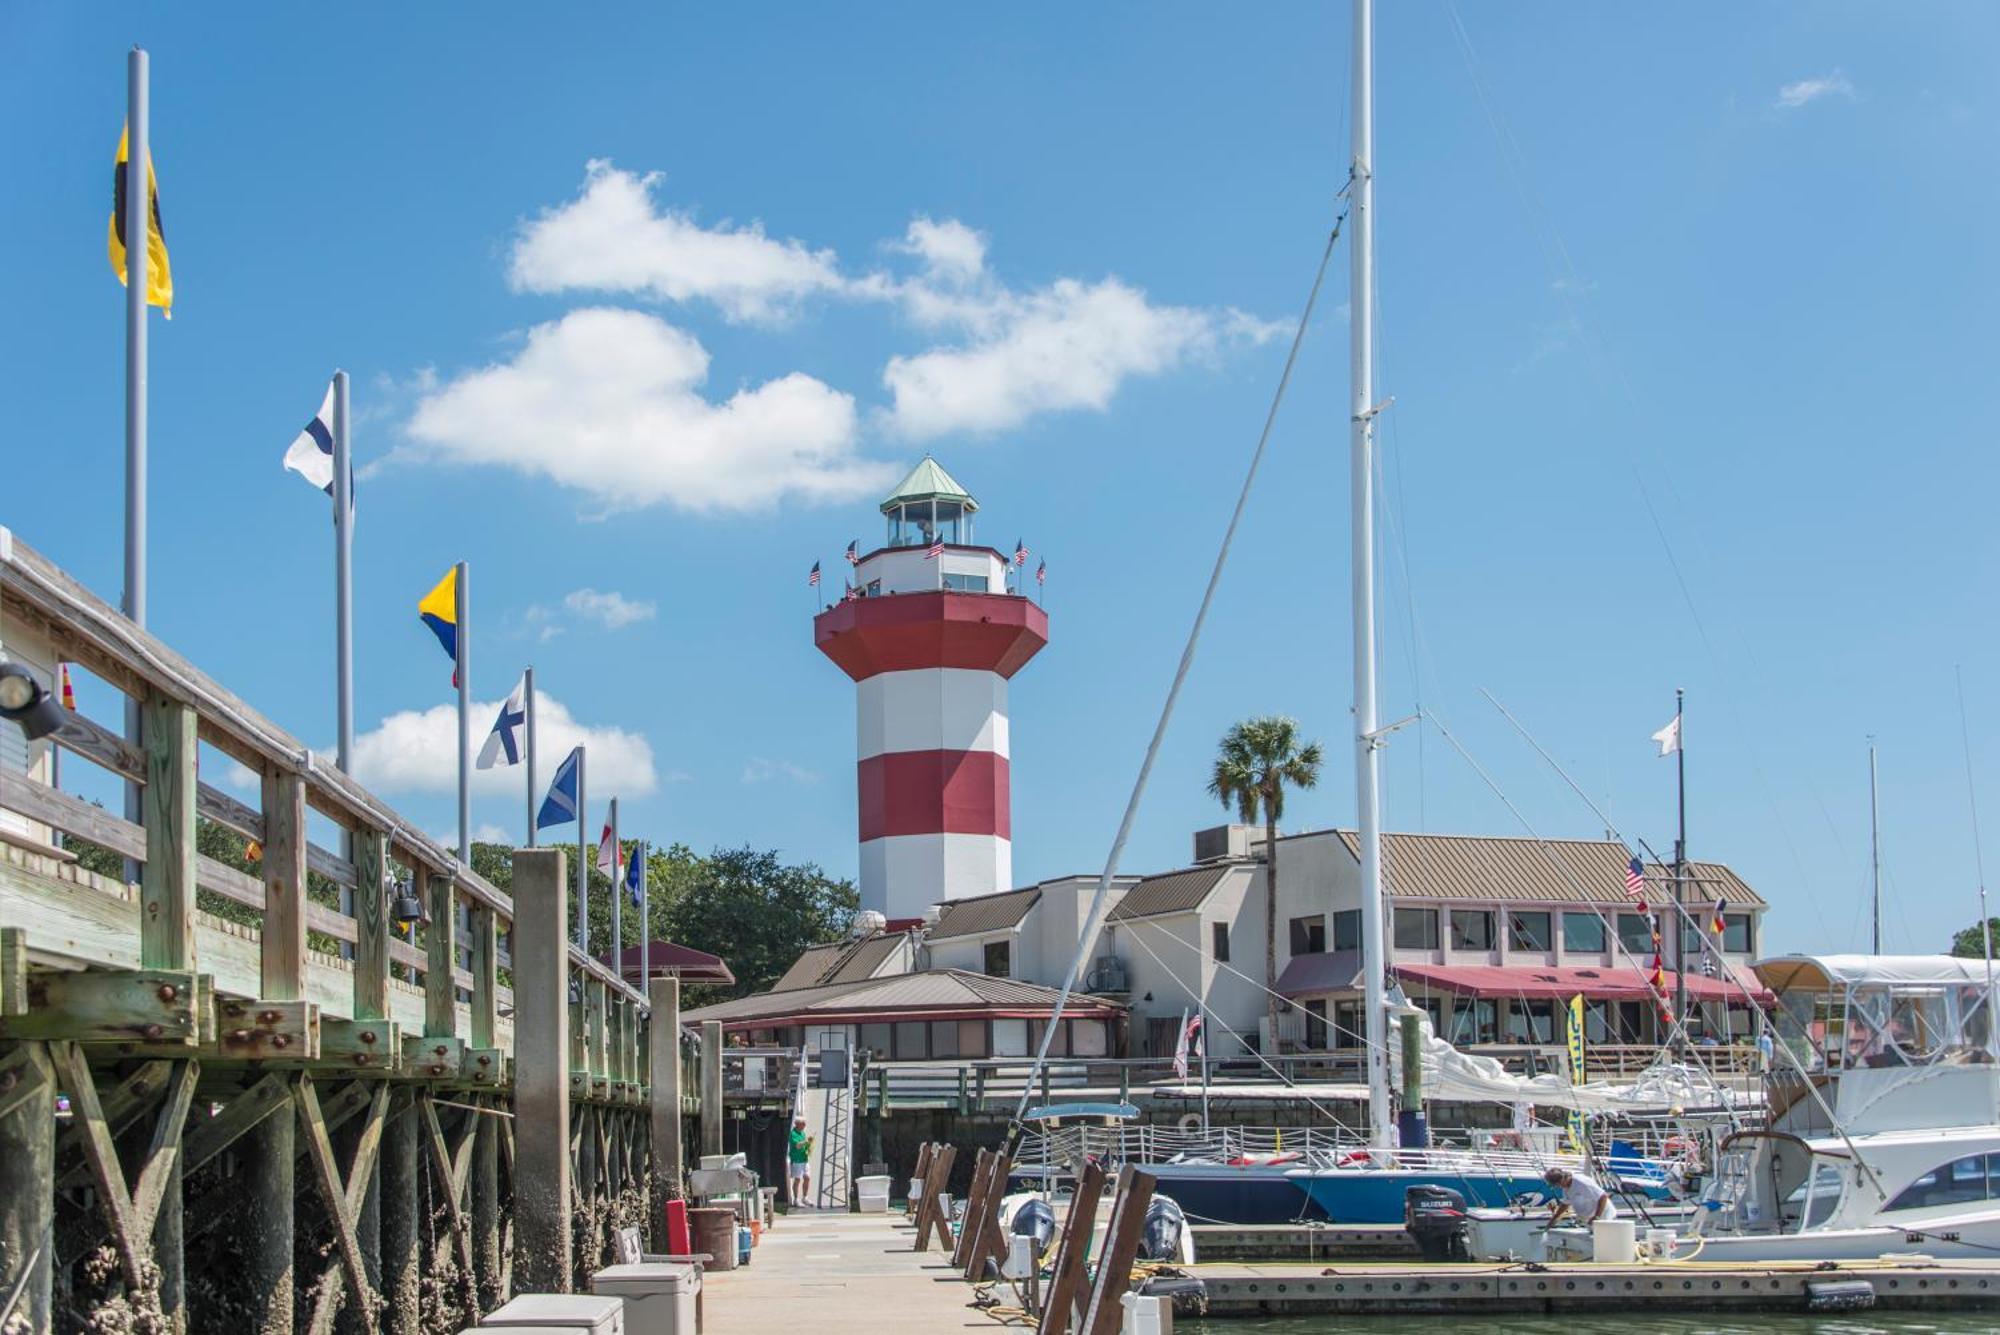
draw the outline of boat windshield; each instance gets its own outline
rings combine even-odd
[[[1779,1035],[1808,1071],[1838,1071],[1867,1068],[1992,1062],[1995,1055],[1988,1002],[1983,986],[1932,982],[1870,982],[1844,985],[1836,980],[1831,986],[1789,988],[1779,993],[1776,1020]]]
[[[1798,1221],[1794,1231],[1803,1232],[1826,1226],[1834,1217],[1845,1191],[1847,1175],[1838,1164],[1822,1159],[1815,1161],[1812,1171],[1804,1183],[1787,1198],[1784,1209],[1785,1219]]]

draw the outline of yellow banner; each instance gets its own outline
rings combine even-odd
[[[170,319],[173,294],[171,270],[159,214],[157,187],[149,152],[147,165],[147,246],[146,251],[147,303],[162,308]],[[110,222],[108,246],[110,262],[121,284],[127,282],[127,252],[125,240],[125,218],[129,161],[129,131],[123,131],[117,153],[114,188],[114,206]]]
[[[1574,1088],[1586,1084],[1585,1065],[1584,1000],[1580,994],[1571,998],[1567,1008],[1567,1052],[1570,1082]],[[1579,1109],[1571,1109],[1568,1115],[1568,1138],[1571,1151],[1578,1154],[1586,1153],[1587,1137],[1584,1116]]]

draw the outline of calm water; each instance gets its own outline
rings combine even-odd
[[[1176,1320],[1176,1335],[1319,1335],[1332,1331],[1402,1335],[1582,1335],[1991,1335],[2000,1325],[1992,1313],[1968,1312],[1927,1315],[1860,1314],[1846,1317],[1765,1316],[1715,1317],[1662,1317],[1633,1314],[1558,1316],[1527,1314],[1476,1321],[1455,1317],[1358,1318],[1329,1316],[1197,1321]]]

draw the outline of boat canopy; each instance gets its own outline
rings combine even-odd
[[[1845,955],[1790,955],[1759,961],[1753,966],[1760,979],[1775,993],[1789,990],[1834,991],[1851,987],[1888,986],[1986,985],[1988,969],[1984,960],[1940,955],[1897,956],[1849,954]]]

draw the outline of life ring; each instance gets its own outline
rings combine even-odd
[[[1191,1134],[1201,1131],[1203,1124],[1203,1119],[1199,1114],[1189,1113],[1179,1118],[1176,1125],[1179,1131],[1186,1134]]]
[[[1336,1159],[1335,1167],[1354,1167],[1370,1165],[1374,1162],[1371,1152],[1366,1150],[1355,1150],[1343,1154]]]

